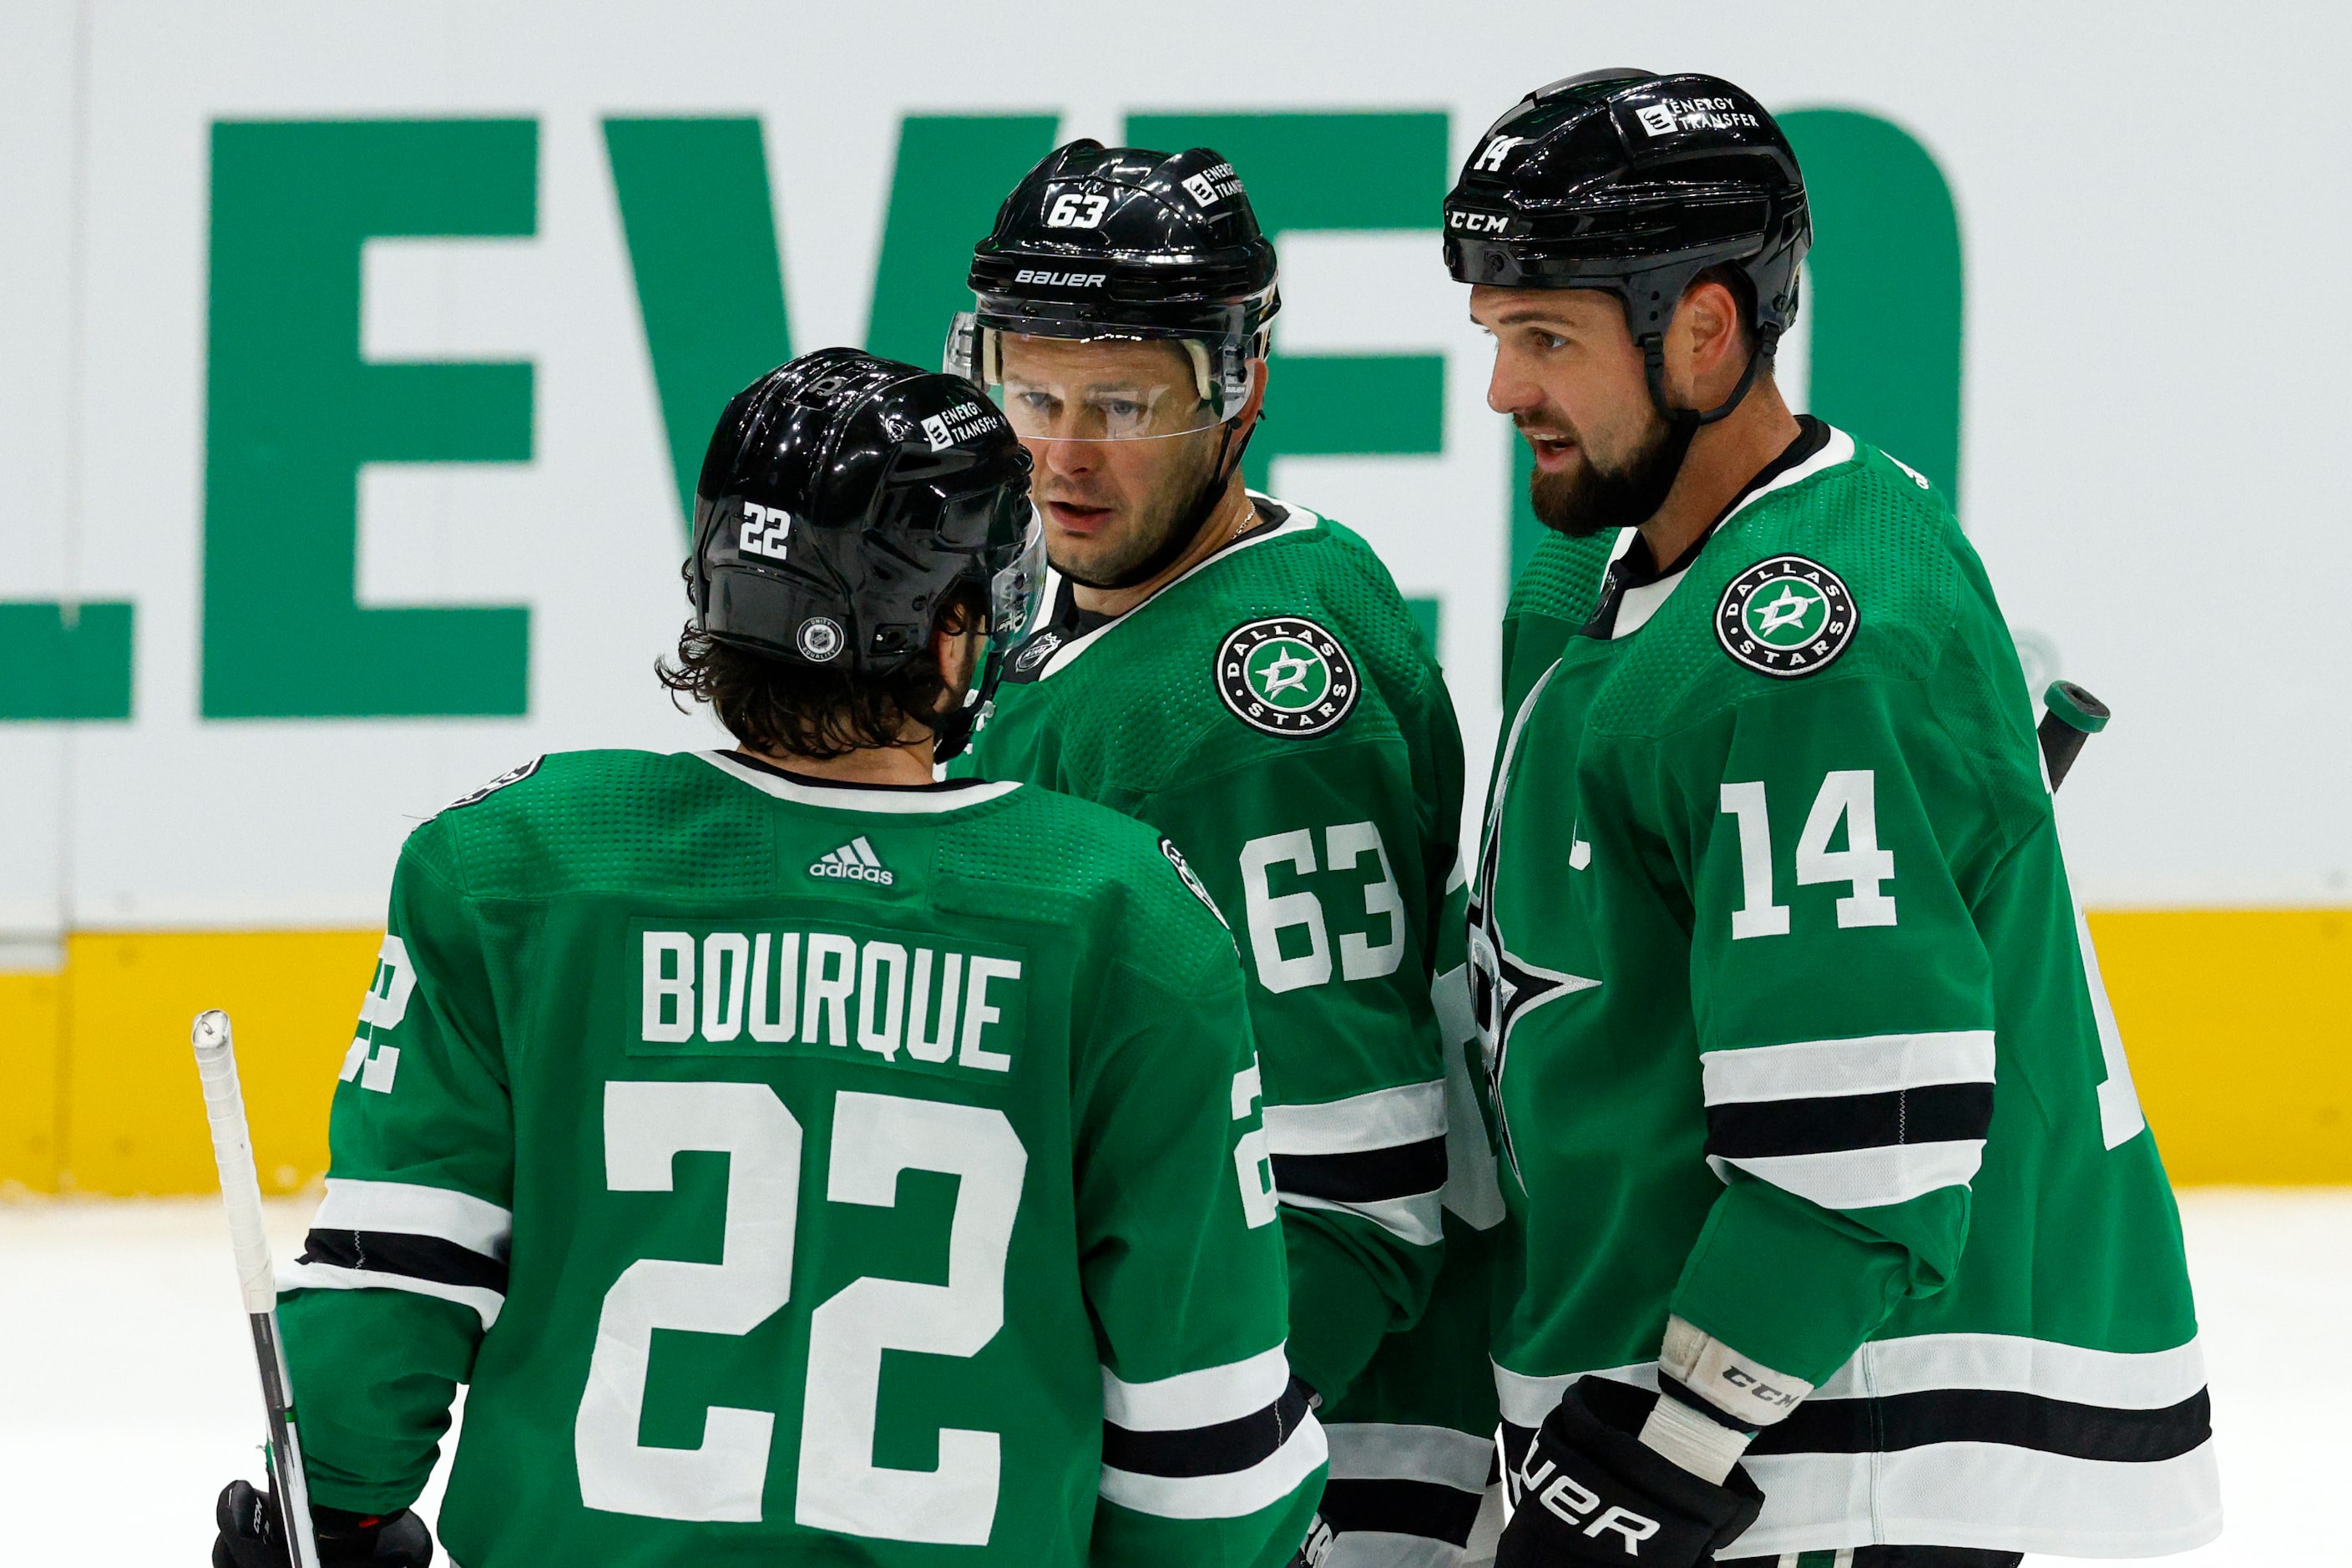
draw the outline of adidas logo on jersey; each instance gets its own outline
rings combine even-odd
[[[808,872],[813,877],[862,881],[887,887],[895,884],[895,874],[883,866],[866,837],[862,836],[830,852],[809,866]]]

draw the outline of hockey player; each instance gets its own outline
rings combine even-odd
[[[1263,405],[1277,264],[1232,166],[1208,148],[1171,154],[1078,142],[1053,152],[1011,194],[971,268],[977,308],[953,326],[949,366],[993,389],[1032,453],[1053,575],[1047,621],[1017,649],[973,757],[976,775],[1063,789],[1144,819],[1173,840],[1240,931],[1265,1091],[1265,1124],[1289,1256],[1292,1363],[1323,1402],[1332,1475],[1308,1557],[1331,1568],[1464,1563],[1488,1492],[1496,1415],[1485,1373],[1486,1275],[1482,1236],[1501,1215],[1467,1061],[1469,1029],[1455,921],[1443,916],[1456,856],[1461,783],[1459,735],[1441,673],[1387,572],[1360,538],[1301,507],[1244,489],[1241,455]]]
[[[667,683],[710,704],[740,742],[731,752],[552,754],[459,800],[409,837],[395,877],[383,956],[334,1100],[328,1191],[281,1309],[317,1511],[334,1562],[422,1563],[430,1546],[412,1514],[459,1381],[471,1385],[440,1525],[465,1565],[1281,1563],[1308,1526],[1326,1447],[1286,1364],[1283,1267],[1243,981],[1229,932],[1158,834],[1098,806],[1011,784],[931,781],[984,706],[1001,644],[1025,627],[1043,568],[1021,447],[966,382],[830,349],[762,377],[727,407],[700,475],[688,627]],[[240,1482],[223,1499],[222,1563],[284,1562],[263,1502]]]
[[[2067,883],[2018,660],[1981,564],[1928,481],[1890,457],[1786,407],[1770,378],[1772,349],[1791,319],[1811,225],[1795,155],[1764,108],[1725,80],[1616,69],[1533,92],[1479,140],[1444,209],[1446,263],[1497,344],[1490,396],[1534,447],[1536,510],[1563,541],[1540,552],[1516,595],[1506,683],[1512,696],[1471,900],[1475,997],[1500,1118],[1508,1215],[1494,1345],[1514,1512],[1497,1562],[1887,1565],[1992,1568],[2028,1552],[2116,1557],[2185,1550],[2219,1529],[2205,1382],[2175,1210]]]

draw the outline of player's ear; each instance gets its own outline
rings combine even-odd
[[[1712,278],[1697,282],[1685,296],[1681,308],[1692,319],[1694,370],[1702,377],[1709,377],[1727,365],[1735,373],[1743,366],[1741,313],[1737,297],[1728,287]]]

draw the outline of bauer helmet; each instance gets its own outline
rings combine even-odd
[[[808,353],[764,375],[730,400],[715,430],[698,482],[694,549],[685,569],[696,631],[781,661],[836,668],[861,677],[887,676],[927,650],[940,610],[967,586],[979,592],[988,617],[989,652],[961,710],[933,725],[941,758],[957,753],[983,713],[1002,668],[1002,652],[1024,635],[1036,612],[1045,570],[1043,534],[1027,498],[1030,460],[1001,414],[964,381],[840,347]]]
[[[1669,416],[1710,423],[1738,405],[1798,311],[1798,268],[1812,233],[1805,190],[1794,151],[1769,112],[1745,90],[1717,77],[1612,68],[1565,79],[1529,93],[1481,137],[1444,204],[1444,258],[1456,281],[1511,288],[1602,289],[1620,298],[1634,341],[1643,348],[1653,397]],[[1663,384],[1663,339],[1684,290],[1707,268],[1735,268],[1753,285],[1756,352],[1738,389],[1721,407],[1701,415],[1665,408]]]
[[[992,232],[977,245],[969,278],[976,306],[953,319],[945,358],[946,369],[984,386],[1001,384],[996,340],[1003,332],[1078,339],[1173,340],[1182,344],[1193,363],[1200,403],[1194,409],[1128,413],[1133,435],[1180,434],[1233,419],[1249,400],[1252,362],[1265,357],[1272,319],[1279,309],[1276,257],[1230,163],[1210,148],[1172,154],[1079,140],[1054,151],[1024,177],[1003,204]],[[1120,435],[1115,416],[1106,421],[1104,439]]]

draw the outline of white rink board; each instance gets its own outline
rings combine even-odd
[[[1444,110],[1456,161],[1492,117],[1540,79],[1621,60],[1721,71],[1778,108],[1852,106],[1902,124],[1932,152],[1954,188],[1966,254],[1963,512],[2012,617],[2120,713],[2070,786],[2069,839],[2090,904],[2338,903],[2352,896],[2352,816],[2341,808],[2352,738],[2352,540],[2333,455],[2352,418],[2351,328],[2327,310],[2350,240],[2335,96],[2291,85],[2347,63],[2352,19],[2307,5],[2135,9],[1994,4],[1935,14],[1852,4],[1491,4],[1473,13],[1329,4],[1136,6],[411,4],[396,7],[12,0],[0,20],[0,599],[129,600],[138,618],[131,721],[0,727],[0,963],[68,928],[312,927],[374,922],[396,845],[417,817],[527,755],[579,746],[711,744],[710,726],[675,715],[647,673],[683,615],[667,454],[599,121],[621,113],[760,116],[796,349],[861,339],[901,115],[1058,110],[1063,133],[1113,137],[1135,110]],[[229,721],[199,718],[210,124],[218,119],[511,115],[538,124],[538,205],[532,237],[372,246],[362,336],[372,358],[531,361],[533,457],[526,463],[370,469],[362,479],[358,592],[362,604],[529,605],[530,709],[521,718]],[[1444,654],[1465,728],[1474,798],[1496,723],[1495,630],[1507,568],[1505,437],[1482,403],[1486,355],[1437,258],[1433,233],[1317,234],[1290,244],[1283,352],[1443,353],[1447,371],[1441,455],[1285,459],[1276,487],[1366,531],[1410,593],[1444,598]]]
[[[204,1562],[215,1493],[233,1476],[260,1477],[261,1407],[218,1203],[188,1200],[0,1205],[0,1343],[9,1347],[0,1417],[0,1468],[14,1497],[40,1504],[17,1510],[9,1528],[13,1560],[117,1568]],[[2352,1310],[2352,1189],[2197,1189],[2180,1200],[2211,1384],[2224,1494],[2225,1530],[2218,1542],[2168,1560],[2189,1568],[2263,1568],[2319,1562],[2342,1534],[2336,1500],[2352,1459],[2352,1436],[2336,1415],[2352,1399],[2352,1367],[2312,1348],[2334,1342]],[[267,1205],[280,1264],[292,1258],[314,1204],[284,1200]],[[431,1518],[446,1467],[445,1459],[419,1506]],[[2042,1568],[2071,1560],[2028,1558]]]

